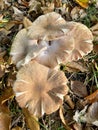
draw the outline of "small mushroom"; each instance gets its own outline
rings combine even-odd
[[[59,109],[63,102],[63,96],[67,94],[68,92],[68,88],[66,84],[67,84],[67,79],[64,74],[63,72],[50,69],[49,68],[42,65],[33,60],[34,61],[29,62],[29,64],[27,64],[18,71],[17,78],[14,84],[13,90],[14,90],[16,97],[17,102],[18,102],[20,107],[23,107],[21,108],[27,107],[31,114],[35,115],[35,116],[39,117],[43,116],[44,113],[49,114],[53,113],[54,112]]]
[[[35,58],[42,50],[46,49],[46,46],[42,44],[38,45],[37,42],[37,40],[31,40],[27,37],[27,33],[26,29],[21,29],[23,30],[19,31],[14,40],[12,45],[10,54],[12,57],[12,62],[15,63],[18,68],[22,65],[23,65],[29,62],[30,60]]]
[[[65,35],[63,34],[67,32],[70,30],[66,30],[64,26],[66,22],[61,16],[60,14],[53,12],[43,15],[40,16],[33,22],[32,26],[28,27],[27,32],[28,30],[28,37],[32,39],[39,39],[49,41],[49,40],[53,40],[59,38],[59,37]]]
[[[61,63],[67,63],[72,61],[76,61],[89,53],[93,48],[93,43],[92,45],[93,37],[93,36],[90,30],[84,25],[80,23],[72,22],[68,22],[67,24],[66,22],[65,28],[70,31],[63,36],[58,39],[56,39],[52,41],[50,41],[50,46],[48,46],[46,50],[42,51],[35,59],[40,63],[47,66],[52,68]]]

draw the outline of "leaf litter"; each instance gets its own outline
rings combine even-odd
[[[45,0],[35,0],[35,2],[32,0],[12,0],[14,1],[8,0],[1,0],[0,3],[0,130],[30,130],[28,129],[35,130],[64,130],[68,129],[77,130],[89,129],[96,130],[98,129],[98,116],[95,114],[98,113],[98,92],[97,88],[98,82],[98,40],[98,12],[98,2],[94,1],[82,0],[63,0],[55,1],[57,0],[51,1]],[[14,95],[12,88],[15,80],[17,71],[16,66],[11,63],[11,58],[9,55],[12,43],[15,36],[24,26],[23,21],[25,17],[33,22],[40,15],[48,13],[53,11],[60,13],[62,17],[68,21],[76,21],[81,22],[90,28],[94,36],[94,50],[87,56],[77,62],[71,63],[64,65],[61,64],[60,67],[67,77],[69,81],[68,85],[70,89],[68,97],[66,97],[62,107],[59,111],[49,115],[45,115],[37,121],[35,121],[35,117],[33,117],[29,114],[27,110],[23,110],[20,108],[15,100]],[[29,26],[29,22],[26,26]]]

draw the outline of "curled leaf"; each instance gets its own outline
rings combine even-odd
[[[27,109],[23,109],[23,111],[27,125],[30,129],[31,130],[40,130],[40,128],[37,118],[35,116],[31,115]]]
[[[59,115],[61,120],[64,125],[66,130],[73,130],[68,126],[63,114],[63,107],[60,107],[59,111]]]
[[[75,0],[81,7],[86,8],[88,7],[88,4],[89,0]]]
[[[97,101],[98,101],[98,90],[95,91],[95,92],[86,97],[85,98],[84,104],[93,103]]]
[[[11,121],[9,113],[10,115],[10,113],[7,107],[3,105],[0,105],[0,130],[10,130],[10,123]]]

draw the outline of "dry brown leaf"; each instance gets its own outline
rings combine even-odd
[[[47,6],[43,7],[41,7],[42,10],[44,14],[54,11],[54,3],[47,3]]]
[[[27,109],[23,109],[23,113],[25,117],[25,118],[28,128],[30,128],[30,130],[40,130],[40,127],[36,117],[35,117],[29,113]]]
[[[83,103],[84,105],[89,103],[93,103],[98,101],[98,90],[95,91],[95,92],[86,97],[85,96],[85,101]]]
[[[14,94],[12,88],[13,87],[8,87],[10,88],[6,88],[5,91],[4,89],[2,95],[0,97],[0,104],[4,104],[5,102],[11,98],[13,98]]]
[[[30,0],[29,4],[30,8],[29,9],[29,13],[33,11],[37,12],[36,13],[40,11],[41,9],[41,3],[39,1],[35,0]]]
[[[89,106],[91,107],[88,108],[87,116],[90,122],[91,121],[92,122],[97,121],[98,123],[98,102],[94,102],[96,103],[91,103],[93,104]]]
[[[18,127],[16,127],[11,130],[23,130],[23,129],[17,126]]]
[[[88,8],[88,6],[89,0],[75,0],[80,6],[84,8]]]
[[[63,6],[62,5],[62,0],[54,0],[54,4],[56,8]]]
[[[0,79],[4,74],[4,67],[3,69],[1,64],[0,66]]]
[[[59,110],[59,115],[61,120],[64,125],[66,130],[72,130],[67,124],[63,114],[63,107],[61,106]]]
[[[4,8],[4,1],[2,0],[0,0],[0,9],[3,10]]]
[[[90,30],[91,30],[94,37],[94,40],[95,42],[98,41],[98,23],[97,23],[91,27]]]
[[[24,17],[23,22],[25,28],[26,28],[32,25],[32,21],[31,21],[26,17]]]
[[[29,2],[28,2],[25,0],[19,0],[21,1],[17,1],[22,5],[28,7],[29,6]]]
[[[94,50],[97,54],[98,52],[98,44],[94,45]]]
[[[88,95],[86,87],[87,86],[83,84],[85,83],[75,80],[77,81],[71,81],[71,89],[73,92],[75,94],[80,97],[86,97]]]
[[[10,113],[8,109],[5,105],[0,105],[0,130],[10,130],[10,126],[11,120],[9,113],[10,115]]]
[[[16,24],[12,22],[14,21],[10,21],[5,25],[6,33],[8,32],[9,33],[12,31],[8,31]]]
[[[74,62],[70,62],[66,64],[66,70],[70,72],[74,72],[79,71],[83,72],[88,71],[87,69],[83,64],[83,63]]]
[[[11,31],[7,30],[4,28],[0,28],[0,32],[4,32],[7,36]]]
[[[82,130],[82,127],[80,123],[75,123],[74,125],[73,123],[73,128],[76,130]]]

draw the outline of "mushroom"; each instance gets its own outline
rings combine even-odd
[[[46,49],[46,46],[42,44],[38,45],[37,42],[37,40],[30,40],[27,36],[27,32],[25,28],[23,29],[20,31],[19,31],[14,40],[12,45],[10,54],[12,57],[12,62],[15,63],[18,68],[22,65],[23,65],[29,62],[30,60],[35,58],[42,50]]]
[[[33,60],[34,61],[30,61],[29,64],[24,65],[26,66],[21,67],[19,71],[18,72],[16,81],[15,81],[13,89],[15,93],[17,102],[18,102],[20,107],[22,108],[27,107],[30,113],[38,117],[40,117],[44,115],[44,113],[49,114],[53,113],[54,112],[59,109],[63,102],[63,96],[67,94],[68,92],[68,88],[66,84],[67,84],[67,79],[62,71],[57,71],[44,66],[40,64]]]
[[[67,32],[70,30],[66,30],[66,28],[64,27],[66,23],[66,21],[62,18],[60,14],[53,12],[52,12],[44,15],[39,16],[32,24],[29,28],[28,26],[27,32],[28,30],[28,37],[31,39],[39,39],[48,41],[51,40],[57,39],[62,36]]]
[[[92,45],[93,37],[93,36],[90,30],[84,25],[80,23],[72,22],[68,22],[67,24],[66,22],[65,28],[70,31],[63,36],[58,39],[56,39],[52,41],[50,41],[50,46],[46,47],[48,48],[46,49],[39,54],[35,59],[40,63],[47,66],[52,68],[56,66],[61,63],[67,63],[72,61],[76,61],[78,60],[89,53],[93,48],[93,43]]]

